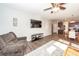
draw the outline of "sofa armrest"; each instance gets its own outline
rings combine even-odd
[[[26,37],[20,37],[16,39],[20,40],[26,40],[28,38]]]
[[[20,43],[24,43],[22,44],[27,45],[27,37],[19,37],[18,39],[17,37],[17,41],[18,45]]]

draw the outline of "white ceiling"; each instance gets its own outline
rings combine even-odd
[[[18,3],[20,4],[5,4],[11,7],[25,11],[26,13],[30,13],[34,15],[39,15],[37,16],[42,17],[46,19],[50,19],[53,20],[58,19],[62,19],[74,17],[79,17],[79,4],[77,3],[66,3],[64,6],[67,8],[64,10],[59,10],[58,12],[54,13],[51,14],[51,12],[50,14],[51,10],[45,11],[42,10],[51,6],[51,4],[49,3],[28,3],[24,4],[20,3],[22,4]],[[72,15],[73,15],[73,16],[72,17]]]

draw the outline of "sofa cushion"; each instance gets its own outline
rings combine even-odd
[[[16,41],[16,37],[13,32],[8,32],[10,33],[4,34],[1,36],[4,40],[7,44],[8,43],[12,41]]]
[[[24,51],[26,47],[21,43],[22,44],[16,44],[18,43],[11,45],[9,45],[5,46],[2,50],[2,54],[4,55],[8,55],[9,53],[9,57],[11,55],[16,55],[17,53],[21,53],[19,55],[23,52],[24,53],[26,51]]]
[[[0,50],[6,45],[3,39],[0,37]]]

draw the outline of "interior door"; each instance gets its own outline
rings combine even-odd
[[[53,23],[52,25],[52,36],[53,34]]]

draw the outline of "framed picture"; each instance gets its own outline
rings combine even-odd
[[[17,20],[17,18],[13,18],[13,26],[16,27],[17,25],[18,18]]]

